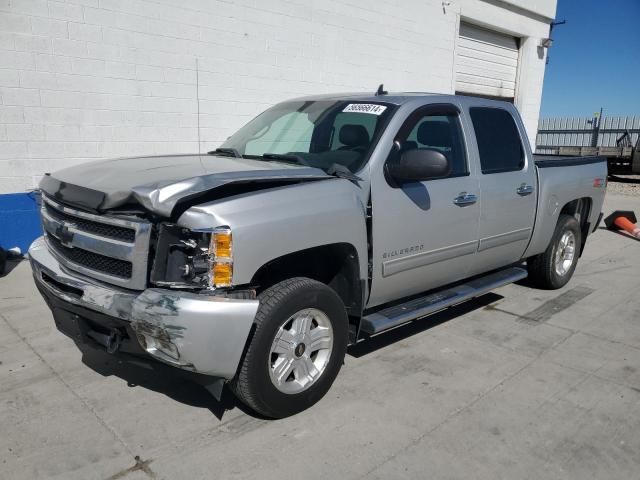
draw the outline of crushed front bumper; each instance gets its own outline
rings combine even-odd
[[[215,295],[205,295],[173,290],[153,288],[138,292],[111,286],[63,269],[49,251],[44,238],[40,237],[29,248],[29,257],[36,285],[54,313],[58,328],[77,342],[94,341],[111,349],[118,348],[129,353],[146,353],[159,360],[180,368],[215,377],[230,379],[235,375],[258,307],[258,300],[233,299]]]

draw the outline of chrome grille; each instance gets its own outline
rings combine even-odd
[[[47,241],[50,250],[62,265],[88,276],[130,289],[142,289],[146,287],[151,224],[143,220],[92,214],[63,205],[43,195],[41,214]]]
[[[125,279],[131,278],[132,270],[132,266],[131,262],[108,257],[79,248],[71,248],[64,245],[55,236],[48,236],[49,244],[56,252],[70,261],[87,268]]]
[[[48,215],[61,222],[69,222],[74,224],[80,230],[98,235],[133,243],[135,239],[135,230],[128,228],[96,222],[72,215],[58,210],[46,203],[44,207]]]

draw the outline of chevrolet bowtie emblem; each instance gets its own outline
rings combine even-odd
[[[57,227],[55,231],[55,235],[65,247],[73,248],[72,242],[74,237],[74,233],[70,231],[68,225],[62,224]]]

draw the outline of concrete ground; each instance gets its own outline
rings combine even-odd
[[[404,327],[352,349],[338,379],[326,397],[310,410],[286,420],[269,421],[254,417],[236,404],[229,393],[219,405],[205,390],[176,376],[170,368],[118,361],[102,353],[83,354],[54,327],[52,317],[32,284],[28,263],[19,263],[0,283],[0,479],[66,479],[291,478],[354,479],[358,478],[501,479],[628,479],[640,477],[640,241],[601,229],[590,238],[573,280],[563,290],[548,292],[517,285],[508,286],[466,305]],[[630,208],[640,213],[640,197],[608,196],[604,211]]]

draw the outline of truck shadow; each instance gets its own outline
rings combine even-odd
[[[224,413],[236,407],[254,417],[261,418],[249,410],[236,399],[234,395],[225,388],[220,401],[213,397],[204,386],[206,379],[199,375],[182,371],[155,361],[124,354],[113,356],[100,349],[82,346],[82,362],[91,369],[103,376],[116,376],[125,381],[130,388],[141,387],[162,394],[176,401],[193,407],[208,409],[218,420],[222,420]]]
[[[353,357],[358,358],[386,347],[394,343],[430,329],[448,321],[486,306],[504,298],[504,296],[491,292],[482,296],[431,315],[420,320],[416,320],[388,331],[361,341],[349,347],[347,353]]]
[[[629,239],[637,241],[640,241],[638,238],[634,237],[627,233],[620,230],[611,230],[604,226],[602,226],[597,229],[599,230],[604,230]]]
[[[225,386],[221,401],[214,398],[205,388],[206,377],[177,369],[152,360],[121,353],[117,356],[111,355],[100,349],[82,345],[82,362],[91,369],[103,376],[115,376],[123,380],[132,388],[141,387],[158,393],[189,406],[208,409],[218,420],[222,420],[225,412],[237,408],[248,415],[260,419],[264,418],[244,406]],[[432,315],[421,320],[409,323],[377,336],[369,338],[349,347],[348,354],[358,358],[429,329],[460,316],[486,306],[503,298],[495,293],[489,293],[481,297]]]
[[[634,178],[622,177],[614,175],[610,175],[609,177],[609,181],[616,182],[625,183],[636,184],[640,184],[640,178]]]

